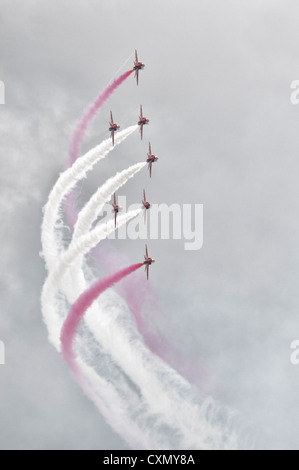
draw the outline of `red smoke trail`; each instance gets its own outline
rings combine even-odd
[[[126,79],[134,70],[130,70],[123,74],[106,87],[97,97],[85,111],[76,126],[70,141],[68,167],[72,166],[79,156],[80,156],[81,146],[87,127],[100,109],[115,91]],[[65,198],[65,202],[64,204],[68,222],[72,229],[74,226],[77,218],[76,201],[76,191],[75,189]]]
[[[77,367],[75,358],[75,354],[72,347],[74,338],[79,324],[86,311],[97,298],[107,289],[111,287],[118,282],[144,265],[143,263],[139,263],[121,270],[105,278],[98,281],[83,293],[80,296],[73,305],[63,325],[60,338],[61,340],[61,351],[62,355],[75,373],[77,371]]]
[[[106,87],[98,96],[92,104],[86,109],[76,127],[71,138],[69,152],[69,159],[68,166],[72,165],[80,155],[80,151],[85,132],[90,122],[95,116],[98,111],[109,98],[113,93],[125,80],[134,70],[130,70],[123,74]]]

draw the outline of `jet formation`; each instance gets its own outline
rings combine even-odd
[[[145,65],[143,62],[139,61],[138,56],[137,50],[135,50],[135,59],[133,69],[135,72],[135,77],[138,86],[139,80],[139,71],[144,69]],[[148,163],[148,166],[150,177],[152,176],[152,164],[158,160],[158,157],[152,153],[150,142],[149,145],[149,151],[147,154],[146,162]],[[140,127],[140,131],[141,141],[143,137],[143,126],[149,124],[149,119],[143,115],[143,109],[141,104],[140,106],[140,114],[138,120],[138,124]],[[146,244],[145,249],[144,263],[147,279],[149,279],[149,267],[156,261],[148,255],[148,248]],[[112,111],[110,111],[110,115],[109,130],[111,134],[112,143],[114,147],[114,135],[116,131],[121,127],[113,121],[113,116]],[[117,203],[116,194],[114,193],[112,206],[113,208],[112,212],[114,213],[115,226],[116,228],[117,215],[122,209]],[[151,203],[147,201],[146,197],[145,190],[143,190],[143,195],[142,206],[144,210],[144,219],[146,223],[146,216],[147,210],[151,208]]]

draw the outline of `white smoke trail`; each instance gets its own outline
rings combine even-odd
[[[93,223],[101,213],[105,203],[110,199],[113,194],[131,178],[137,174],[140,170],[146,166],[146,163],[142,162],[134,165],[118,173],[109,179],[99,188],[85,205],[78,215],[78,218],[74,228],[73,241],[89,231]]]
[[[41,299],[42,309],[43,316],[49,330],[49,339],[58,350],[60,350],[60,332],[62,324],[61,319],[57,318],[57,314],[55,308],[55,296],[57,293],[63,276],[68,268],[71,268],[78,256],[83,256],[115,230],[114,219],[104,225],[102,224],[94,229],[94,230],[79,238],[66,252],[62,254],[56,267],[50,271],[43,287]],[[139,209],[119,216],[117,222],[117,228],[124,224],[136,216],[142,211]]]
[[[126,435],[126,441],[135,449],[149,449],[153,448],[153,443],[147,432],[140,434],[140,427],[136,421],[129,416],[128,409],[128,398],[122,399],[113,384],[109,383],[105,379],[95,372],[94,368],[85,363],[79,356],[77,362],[82,375],[76,378],[84,392],[95,405],[109,424],[118,432],[122,435]]]
[[[85,176],[87,171],[91,169],[95,162],[104,157],[103,153],[112,149],[110,140],[93,149],[80,159],[80,165],[76,165],[72,170],[63,174],[51,192],[48,203],[44,211],[44,220],[42,226],[42,235],[44,254],[48,267],[53,267],[61,247],[56,236],[59,228],[55,225],[59,215],[59,209],[64,197],[80,178]],[[81,360],[81,365],[85,372],[85,379],[93,377],[93,390],[81,376],[80,384],[92,400],[114,428],[122,433],[125,431],[120,423],[125,422],[126,434],[129,442],[140,447],[151,448],[151,444],[146,444],[145,437],[141,437],[139,429],[127,414],[126,407],[128,399],[123,400],[120,395],[105,379],[98,376]],[[60,344],[59,339],[61,327],[63,323],[65,314],[59,311],[55,296],[58,290],[56,285],[59,280],[59,271],[62,272],[79,251],[82,256],[82,245],[86,251],[99,240],[99,233],[104,229],[99,227],[84,239],[79,240],[77,247],[73,245],[73,251],[69,251],[67,255],[62,261],[66,262],[65,266],[60,265],[58,269],[51,273],[43,289],[42,300],[44,317],[54,344],[59,350]],[[132,127],[117,135],[114,143],[119,143],[137,128]],[[77,272],[81,278],[81,289],[87,287],[82,271],[78,270]],[[117,222],[117,226],[129,219],[126,215],[120,217]],[[113,419],[115,410],[116,406],[120,417]],[[141,169],[144,164],[136,166],[133,171]],[[104,230],[108,235],[110,230]],[[130,171],[127,176],[131,178]],[[78,296],[82,291],[77,291]],[[119,418],[124,415],[123,420]],[[121,184],[125,183],[122,179]]]
[[[127,327],[129,325],[118,316],[111,314],[115,305],[108,294],[101,309],[97,305],[89,309],[85,317],[87,325],[100,346],[113,357],[116,363],[141,393],[138,404],[140,416],[135,413],[135,419],[139,424],[143,434],[149,432],[148,423],[154,419],[158,421],[157,428],[172,429],[167,440],[165,434],[156,429],[149,437],[156,449],[163,443],[162,448],[177,448],[172,443],[174,433],[181,449],[238,448],[238,440],[233,428],[231,432],[224,431],[225,427],[219,420],[217,425],[217,406],[211,399],[200,403],[195,398],[189,384],[171,369],[150,353],[136,334],[136,329]],[[72,287],[72,291],[84,291],[86,287],[84,277],[79,275]],[[126,392],[123,386],[119,393],[126,396],[125,402],[130,403],[130,390]],[[92,384],[92,389],[96,397],[96,390],[101,393],[95,380]],[[125,423],[121,421],[116,429],[120,432],[120,427],[126,427]],[[116,389],[120,381],[119,374],[114,385]],[[77,352],[80,358],[80,350],[76,348]],[[88,336],[84,340],[88,345]],[[211,425],[212,420],[216,421]],[[93,367],[97,367],[94,362]],[[137,407],[135,402],[135,412]]]
[[[155,429],[151,437],[155,444],[155,448],[159,447],[159,443],[163,442],[169,448],[173,448],[173,435],[175,435],[181,449],[237,448],[239,444],[238,436],[233,428],[227,435],[225,426],[217,417],[218,408],[212,399],[204,401],[195,396],[194,391],[188,382],[148,350],[134,328],[135,324],[131,326],[125,320],[111,315],[113,305],[107,297],[99,315],[96,309],[90,308],[87,312],[85,317],[86,323],[92,332],[99,345],[113,357],[116,363],[140,392],[139,405],[142,412],[142,418],[146,417],[149,422],[155,417],[158,421],[160,427],[168,428],[170,435],[162,435]]]
[[[143,433],[140,432],[140,425],[135,418],[136,408],[135,403],[131,400],[132,391],[128,392],[125,390],[124,381],[117,369],[112,371],[112,376],[109,375],[109,371],[105,374],[100,374],[95,371],[101,361],[97,344],[96,362],[91,367],[84,358],[86,349],[86,344],[91,341],[91,336],[86,334],[83,336],[79,335],[78,354],[77,361],[81,374],[75,374],[75,378],[85,393],[98,409],[113,429],[121,435],[126,436],[126,440],[131,447],[135,449],[152,449],[154,445],[149,432],[147,432],[145,428]],[[97,314],[101,315],[101,310],[98,308]],[[109,369],[113,369],[113,363],[111,363]],[[67,315],[67,309],[63,317]],[[63,320],[58,322],[62,325]],[[120,306],[117,306],[118,311]],[[90,351],[87,355],[90,356]]]
[[[63,172],[54,186],[50,194],[47,202],[44,208],[44,214],[41,231],[42,248],[47,268],[49,271],[55,264],[59,255],[59,250],[57,250],[57,243],[55,229],[57,220],[59,217],[59,211],[64,198],[71,190],[75,186],[77,182],[86,177],[87,173],[91,170],[98,161],[104,158],[114,148],[110,138],[109,138],[88,152],[83,156],[76,160],[72,167]],[[127,128],[115,135],[115,146],[119,144],[135,131],[138,127],[138,125]]]
[[[115,430],[132,446],[150,449],[235,449],[240,447],[239,433],[229,412],[227,419],[221,418],[222,409],[211,399],[203,400],[196,396],[190,384],[148,350],[136,330],[134,323],[129,321],[122,304],[110,292],[105,294],[87,312],[85,318],[85,328],[79,332],[75,347],[82,376],[79,380],[84,389]],[[114,220],[88,231],[94,219],[92,212],[94,205],[107,197],[120,179],[120,175],[109,180],[97,193],[86,206],[77,233],[70,245],[69,249],[61,255],[59,260],[53,258],[53,253],[59,252],[56,222],[63,197],[78,180],[86,175],[86,165],[92,167],[91,159],[86,159],[86,164],[66,176],[62,175],[59,182],[52,192],[45,210],[45,220],[42,226],[43,231],[52,231],[49,236],[43,233],[43,247],[48,266],[51,270],[42,291],[42,308],[45,321],[48,327],[50,340],[60,351],[60,331],[66,312],[60,312],[57,297],[60,288],[66,295],[69,302],[73,302],[87,287],[92,278],[84,276],[81,263],[85,254],[101,240],[114,230]],[[118,227],[141,212],[137,210],[128,214],[120,215],[117,220]],[[102,357],[110,357],[109,368],[99,367],[98,351],[102,351]],[[84,271],[88,273],[88,267],[84,261]],[[73,278],[64,275],[72,272]],[[99,146],[103,153],[105,146]]]
[[[118,398],[122,397],[127,405],[127,416],[140,426],[140,431],[152,444],[151,448],[160,449],[234,449],[240,447],[240,440],[234,425],[233,414],[229,414],[227,421],[219,417],[223,412],[212,399],[202,400],[196,397],[190,385],[174,371],[147,350],[136,330],[134,322],[130,323],[125,314],[121,313],[122,306],[116,303],[111,295],[107,294],[104,299],[101,295],[99,304],[89,309],[85,317],[86,324],[93,336],[78,334],[80,341],[76,343],[76,351],[80,359],[82,354],[81,345],[81,340],[88,349],[92,351],[92,343],[96,340],[97,350],[102,349],[114,359],[109,368],[115,364],[116,369],[109,375],[110,371],[101,371],[102,375],[108,377],[118,394]],[[95,373],[91,386],[95,396],[102,393]],[[97,354],[95,360],[91,359],[90,367],[96,372],[99,359]],[[119,433],[121,428],[126,428],[126,423],[121,420],[116,429]],[[121,374],[129,378],[129,385],[124,382]],[[137,386],[138,399],[134,401]],[[120,433],[126,440],[126,433]],[[79,284],[75,284],[76,290]]]
[[[134,165],[110,178],[98,189],[82,209],[78,215],[77,221],[75,225],[72,240],[69,249],[76,243],[77,239],[81,237],[89,231],[94,221],[100,214],[105,204],[117,189],[124,185],[128,180],[138,173],[141,169],[145,167],[146,163],[142,162]],[[76,264],[73,268],[68,270],[64,279],[64,283],[61,286],[62,291],[66,296],[70,304],[74,302],[78,296],[78,292],[82,293],[88,287],[81,269],[84,255],[81,253],[76,259]],[[76,291],[74,292],[73,285],[76,285]]]

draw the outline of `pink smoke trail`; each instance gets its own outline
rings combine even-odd
[[[116,79],[110,84],[102,91],[91,105],[86,109],[76,127],[71,138],[69,152],[69,157],[68,166],[72,165],[80,155],[81,146],[87,127],[94,117],[99,110],[103,105],[110,97],[113,93],[126,79],[134,70],[131,70],[126,72]]]
[[[146,345],[151,351],[176,370],[183,376],[192,383],[203,393],[209,393],[215,390],[216,386],[216,380],[213,375],[198,358],[192,358],[183,355],[174,345],[169,342],[156,323],[151,313],[159,310],[157,300],[150,283],[142,273],[137,273],[133,278],[124,278],[117,286],[117,291],[125,300],[130,310],[134,316],[138,330],[142,336]],[[92,250],[92,257],[102,265],[107,273],[112,272],[120,265],[124,265],[128,263],[126,256],[120,253],[116,253],[109,245],[105,239],[104,241]],[[146,311],[143,317],[142,312],[146,305]]]
[[[83,114],[76,127],[71,138],[69,152],[68,167],[72,165],[80,155],[81,145],[87,128],[89,124],[103,105],[109,98],[112,94],[126,79],[134,70],[130,70],[119,77],[115,80],[102,91],[91,105],[86,110]],[[122,294],[126,300],[134,315],[139,331],[145,335],[145,341],[147,335],[145,330],[142,326],[142,322],[141,313],[145,298],[150,299],[154,298],[153,292],[152,292],[148,283],[145,283],[143,278],[139,277],[138,287],[137,289],[138,295],[137,295],[133,285],[127,282],[123,285]],[[69,225],[73,228],[77,218],[76,201],[76,192],[72,191],[65,199],[65,209],[67,218]],[[108,261],[104,253],[103,258]]]
[[[77,374],[78,370],[76,362],[76,357],[73,348],[73,342],[78,326],[86,311],[97,298],[101,294],[106,290],[130,274],[142,267],[144,263],[139,263],[121,270],[109,276],[94,283],[91,287],[81,294],[72,307],[63,325],[60,338],[61,340],[61,352],[64,359],[68,363],[75,374]]]
[[[130,76],[133,71],[131,70],[126,72],[116,79],[103,90],[85,111],[76,126],[70,141],[68,167],[70,167],[77,159],[80,155],[81,147],[82,143],[87,127],[100,109],[121,84]],[[76,193],[74,190],[65,198],[65,209],[69,225],[73,228],[75,224],[77,216],[76,205]]]

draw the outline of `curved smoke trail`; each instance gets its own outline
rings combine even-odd
[[[237,447],[238,441],[234,430],[229,432],[227,428],[222,421],[217,420],[218,409],[212,400],[199,403],[193,395],[192,388],[172,370],[149,352],[131,327],[112,314],[113,310],[108,299],[108,308],[102,310],[98,308],[88,310],[86,317],[86,322],[98,347],[103,348],[106,354],[111,355],[119,368],[123,371],[124,377],[117,372],[113,382],[114,392],[111,396],[117,405],[115,409],[110,401],[110,408],[112,415],[108,415],[108,422],[127,440],[127,432],[121,432],[134,422],[133,430],[139,425],[139,437],[131,435],[129,441],[144,448],[181,448],[185,449],[202,448],[232,448]],[[102,412],[103,408],[102,394],[104,393],[107,401],[107,381],[97,378],[96,370],[98,359],[90,365],[86,364],[81,348],[79,354],[79,372],[77,379]],[[55,284],[49,287],[52,294],[61,280],[61,275],[68,267],[73,256],[69,256],[61,267],[61,264],[52,275]],[[53,299],[45,297],[44,302],[48,309],[47,325],[51,328],[49,324],[55,315],[55,303],[53,309]],[[90,336],[81,334],[80,341],[84,344],[83,353],[86,348],[92,348],[92,342]],[[134,387],[138,388],[140,396],[134,398]],[[127,375],[130,379],[130,383],[134,385],[133,389],[124,379]],[[59,333],[62,325],[60,320],[56,326]],[[146,436],[140,443],[140,435]],[[76,291],[81,287],[75,284]],[[104,389],[99,388],[99,382]],[[57,323],[56,317],[53,323]]]
[[[124,185],[129,179],[134,177],[140,170],[146,166],[146,162],[140,162],[118,173],[113,177],[110,178],[99,188],[85,205],[78,215],[77,221],[74,228],[73,240],[77,239],[85,233],[89,231],[93,223],[102,211],[104,205],[118,189]]]
[[[148,283],[145,284],[144,280],[140,275],[138,279],[136,276],[134,287],[128,279],[123,283],[120,291],[130,307],[135,317],[139,330],[143,335],[149,347],[163,358],[168,360],[173,356],[174,348],[167,344],[162,334],[158,332],[153,336],[152,331],[152,327],[142,321],[141,313],[145,297],[149,298],[153,301],[154,295]],[[72,165],[80,155],[80,151],[82,143],[87,127],[92,120],[112,94],[125,80],[132,72],[132,70],[123,74],[106,87],[91,104],[83,114],[72,135],[70,142],[68,167]],[[78,214],[73,208],[75,207],[74,196],[73,192],[67,195],[66,199],[65,210],[70,227],[74,227]],[[86,206],[79,216],[81,221],[77,221],[74,232],[74,239],[81,235],[84,229],[84,225],[90,225],[95,218],[91,221],[85,221],[88,213],[93,214]],[[101,258],[101,263],[108,264],[108,269],[112,264],[112,260],[107,251],[103,251]],[[135,290],[145,293],[139,297],[139,300],[136,299]],[[90,201],[90,207],[96,204],[97,197]],[[181,358],[179,354],[175,354],[176,361],[182,362]],[[186,365],[183,363],[181,370],[186,370]]]
[[[135,277],[134,286],[129,279],[122,283],[122,287],[118,290],[125,299],[134,315],[139,329],[143,335],[149,347],[163,359],[169,361],[175,360],[176,365],[179,365],[180,370],[185,373],[188,369],[181,356],[166,340],[162,334],[158,331],[153,334],[153,326],[148,324],[148,320],[143,321],[141,314],[145,301],[145,297],[154,301],[154,294],[150,287],[149,283],[145,283],[143,277]],[[71,138],[69,152],[69,160],[68,165],[71,166],[79,157],[82,143],[87,127],[92,120],[112,94],[124,81],[132,72],[132,70],[125,73],[115,80],[105,88],[84,112],[73,133]],[[72,191],[66,198],[65,209],[69,226],[74,227],[74,239],[82,234],[84,230],[84,225],[90,225],[96,217],[90,222],[87,214],[93,214],[86,206],[79,214],[80,221],[77,220],[78,213],[75,209],[74,194]],[[100,261],[101,264],[108,264],[108,269],[113,265],[113,260],[109,254],[109,249],[103,251]],[[89,207],[96,206],[97,196],[95,196]],[[143,295],[136,299],[135,290],[143,292]]]
[[[96,302],[92,303],[94,299],[88,296],[89,288],[95,281],[84,257],[94,245],[108,236],[114,229],[114,220],[105,225],[100,225],[89,232],[91,218],[90,209],[101,192],[94,196],[88,206],[86,224],[79,224],[81,236],[73,239],[68,249],[63,252],[61,242],[61,228],[57,223],[61,203],[79,179],[84,178],[95,162],[104,156],[113,148],[109,138],[110,147],[107,141],[102,143],[96,157],[93,151],[74,162],[73,166],[62,175],[51,193],[45,209],[42,231],[43,250],[49,273],[42,292],[42,305],[44,318],[49,330],[50,341],[60,350],[61,329],[69,310],[68,302],[73,304],[82,293],[84,301],[79,316],[85,314],[84,320],[77,330],[75,349],[76,359],[75,377],[92,400],[113,428],[133,447],[149,449],[236,449],[244,446],[234,414],[218,405],[211,399],[202,399],[187,381],[148,350],[138,332],[125,303],[119,298],[104,292]],[[141,210],[118,216],[117,226],[125,223],[140,212]],[[116,181],[111,185],[109,184],[100,197],[107,197]],[[66,355],[73,364],[73,358],[69,344]],[[92,304],[85,312],[87,304]],[[84,135],[85,127],[83,131],[80,138]],[[95,285],[101,285],[102,280]]]
[[[84,112],[73,133],[70,141],[69,158],[69,162],[68,166],[72,166],[75,161],[79,158],[81,146],[87,127],[99,110],[103,105],[110,97],[114,92],[131,74],[134,71],[132,70],[126,72],[116,79],[104,89],[92,103]]]
[[[97,162],[106,157],[113,148],[111,139],[107,139],[97,146],[92,149],[83,156],[75,161],[74,165],[62,173],[51,191],[47,202],[44,208],[44,213],[41,231],[41,239],[43,252],[48,270],[55,264],[59,255],[59,251],[57,251],[57,231],[55,231],[57,221],[59,217],[61,205],[67,194],[73,189],[77,182],[86,177],[87,173],[91,170]],[[115,146],[118,145],[136,130],[139,126],[135,125],[128,128],[118,133],[115,137]]]
[[[150,353],[145,346],[133,327],[119,315],[120,307],[111,305],[110,295],[104,300],[104,304],[95,306],[86,312],[86,324],[89,330],[84,330],[79,336],[78,362],[79,366],[77,379],[85,391],[92,399],[117,432],[134,447],[147,448],[191,449],[196,448],[236,448],[239,443],[235,429],[232,428],[230,415],[227,422],[219,418],[219,410],[212,400],[202,401],[195,397],[191,387],[175,372]],[[82,237],[61,258],[56,268],[50,272],[43,291],[43,308],[51,339],[58,349],[60,333],[64,319],[57,312],[58,307],[55,296],[63,279],[63,275],[77,257],[84,253],[100,238],[109,233],[109,229],[100,226]],[[97,371],[99,350],[113,359],[108,369]],[[85,279],[81,285],[76,282],[75,289],[79,295],[81,289],[86,290]],[[110,229],[114,229],[114,221],[110,221]],[[122,222],[123,215],[118,218],[118,223]],[[98,230],[97,237],[93,234]],[[117,316],[113,311],[116,307]]]
[[[146,442],[151,442],[151,448],[184,449],[212,449],[237,448],[241,445],[234,422],[233,414],[226,412],[228,416],[222,416],[225,411],[217,406],[212,399],[203,400],[196,396],[188,383],[173,370],[150,353],[137,333],[133,324],[128,323],[123,315],[119,315],[120,305],[114,306],[109,295],[99,307],[87,309],[85,320],[92,337],[82,331],[79,340],[79,347],[83,341],[86,348],[91,352],[95,341],[97,353],[95,357],[88,354],[90,361],[89,365],[94,371],[98,369],[103,377],[110,377],[110,381],[118,393],[118,399],[123,399],[123,406],[127,407],[127,418],[123,417],[114,429],[120,433],[120,425],[124,430],[132,419],[139,427],[140,435],[146,436]],[[99,349],[113,358],[113,362],[109,364],[109,370],[99,369]],[[97,383],[97,375],[93,373],[94,381],[88,378],[93,399],[102,392]],[[83,359],[81,346],[75,350],[79,358],[79,364]],[[84,366],[80,371],[81,382],[86,379]],[[107,420],[111,425],[117,411],[112,409],[112,416]],[[127,441],[127,433],[121,432],[122,437]],[[144,441],[141,448],[148,448]],[[78,283],[72,287],[78,289]],[[130,419],[123,423],[122,419]],[[114,363],[117,369],[112,369]]]
[[[137,355],[137,361],[131,356],[131,367],[127,367],[129,349],[127,344],[118,360],[118,364],[126,367],[125,372],[130,374],[130,379],[134,380],[136,384],[142,387],[144,407],[147,411],[147,420],[151,417],[159,418],[158,434],[161,438],[159,427],[163,426],[175,428],[176,439],[181,433],[181,445],[185,448],[209,448],[210,442],[209,430],[205,429],[201,435],[197,435],[198,431],[202,430],[206,412],[214,406],[211,400],[202,407],[188,400],[188,395],[184,397],[185,401],[181,404],[182,397],[186,384],[160,364],[155,364],[153,369],[154,358],[150,358],[150,364],[148,360],[148,354],[145,353],[146,361],[141,369],[135,367],[140,361]],[[141,267],[143,262],[124,269],[94,284],[80,296],[73,306],[63,325],[61,332],[61,349],[63,357],[69,364],[76,378],[82,382],[82,377],[86,377],[86,365],[81,360],[77,361],[73,348],[74,337],[83,316],[97,297],[114,284]],[[165,389],[165,379],[156,373],[166,372],[168,376],[166,381],[167,385],[174,385],[177,389]],[[94,394],[95,376],[91,379],[89,370],[89,382],[92,386],[90,390],[86,390],[88,394]],[[135,356],[137,351],[143,356],[145,351],[135,343],[132,352]],[[155,448],[160,446],[151,435],[151,441],[155,443]],[[170,442],[161,448],[171,448]],[[171,412],[171,408],[175,404],[175,413]],[[215,439],[215,423],[212,430]],[[124,364],[119,360],[123,354]],[[125,343],[123,334],[120,343]],[[87,381],[83,382],[83,388],[86,388]],[[94,331],[99,331],[98,326]],[[143,389],[146,382],[147,388]],[[151,414],[148,409],[152,409]],[[157,404],[157,395],[159,399]]]
[[[54,299],[56,295],[63,277],[66,272],[76,261],[78,257],[82,257],[86,254],[103,239],[104,239],[115,230],[114,219],[105,224],[100,225],[81,237],[73,243],[71,245],[69,249],[61,255],[57,264],[50,272],[43,286],[41,300],[43,316],[49,330],[49,339],[59,351],[60,346],[59,341],[61,322],[57,322],[57,315],[54,308],[56,307]],[[138,215],[141,211],[141,209],[125,214],[121,215],[118,217],[116,226],[119,227]]]
[[[201,393],[210,393],[214,390],[216,381],[215,377],[206,368],[198,358],[189,359],[183,356],[182,353],[176,346],[169,342],[159,328],[158,317],[163,314],[159,310],[159,306],[155,295],[150,284],[142,274],[137,272],[133,277],[123,279],[116,287],[117,291],[125,301],[133,314],[139,331],[149,349],[177,371],[198,388]],[[129,260],[125,254],[117,252],[110,244],[104,242],[95,248],[93,255],[97,262],[103,266],[105,273],[109,274],[128,264]]]

